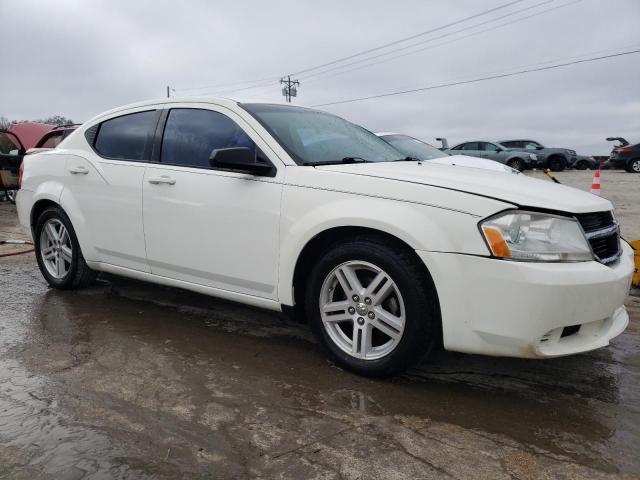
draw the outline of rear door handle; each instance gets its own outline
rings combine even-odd
[[[158,176],[150,177],[148,178],[148,182],[155,185],[159,184],[163,184],[174,185],[176,182],[176,180],[167,176],[162,175],[164,176]]]
[[[82,166],[74,166],[69,169],[69,172],[72,174],[78,174],[85,175],[89,173],[89,171],[86,167]]]

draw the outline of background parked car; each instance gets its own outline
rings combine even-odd
[[[573,167],[578,170],[594,169],[598,169],[598,161],[592,156],[576,155],[576,161]]]
[[[535,152],[541,165],[554,171],[561,171],[566,168],[570,168],[575,165],[577,158],[576,151],[564,148],[552,148],[546,147],[534,140],[507,140],[499,142],[508,148]]]
[[[640,173],[640,143],[637,143],[631,146],[624,138],[618,137],[609,137],[606,141],[620,141],[619,145],[614,146],[608,161],[609,168],[623,168],[629,172],[636,173]]]
[[[427,143],[407,135],[388,132],[375,133],[389,143],[401,153],[409,157],[433,163],[485,169],[513,173],[517,173],[517,171],[496,161],[463,155],[453,155],[446,153],[435,147]]]
[[[0,130],[0,194],[3,198],[15,203],[15,191],[18,187],[19,171],[20,165],[25,153],[25,148],[18,136],[13,132],[6,130]]]
[[[49,149],[56,148],[58,144],[78,128],[79,124],[73,124],[71,125],[62,125],[54,128],[48,132],[36,143],[35,147],[31,148],[26,153],[30,154]]]
[[[531,152],[521,151],[511,149],[497,142],[479,141],[471,141],[462,143],[444,151],[453,154],[460,154],[492,160],[499,162],[519,171],[538,166],[538,158],[536,154]]]

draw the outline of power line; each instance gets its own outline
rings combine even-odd
[[[302,77],[303,80],[334,71],[346,67],[359,64],[418,46],[453,35],[512,16],[555,1],[556,0],[547,0],[533,5],[507,14],[500,17],[495,18],[461,29],[406,46],[393,50],[325,70]],[[476,31],[464,36],[424,48],[398,55],[375,62],[339,72],[334,74],[320,77],[321,79],[328,78],[359,69],[365,68],[430,49],[493,30],[516,23],[541,14],[577,3],[583,0],[575,0],[568,3],[551,8],[526,16],[482,30]]]
[[[447,24],[382,45],[353,54],[315,67],[311,67],[292,74],[290,75],[297,75],[305,73],[348,60],[414,39],[471,20],[508,7],[515,4],[522,2],[526,0],[513,0],[507,3],[479,13],[451,22]],[[251,83],[261,84],[227,91],[221,93],[228,93],[256,88],[266,85],[262,82],[275,82],[283,77],[278,76],[232,83],[213,85],[183,89],[177,89],[181,92],[186,91],[209,90],[220,88],[227,86],[243,85]]]
[[[515,0],[507,3],[455,21],[420,33],[391,42],[372,48],[344,57],[313,67],[310,67],[290,74],[292,75],[298,75],[305,73],[348,60],[392,46],[432,33],[436,32],[467,21],[508,7],[526,0]]]
[[[463,81],[435,85],[413,89],[390,92],[387,93],[325,103],[312,105],[312,107],[318,107],[342,104],[350,103],[372,99],[406,94],[444,88],[454,86],[481,82],[496,79],[503,78],[559,68],[577,64],[592,62],[605,59],[640,53],[640,49],[620,53],[590,58],[543,67],[522,70],[514,72],[494,75]]]

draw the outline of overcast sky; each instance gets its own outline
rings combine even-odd
[[[506,3],[510,0],[400,1],[379,0],[263,1],[56,0],[0,0],[0,40],[4,48],[0,81],[0,116],[21,120],[60,114],[81,122],[115,106],[164,95],[167,84],[183,95],[220,93],[243,101],[283,101],[277,80],[258,83],[259,88],[231,91],[240,82],[273,78],[300,71],[438,27]],[[401,132],[435,143],[435,137],[446,136],[451,144],[474,139],[534,138],[550,146],[569,147],[586,154],[607,154],[611,147],[603,138],[613,135],[640,142],[640,53],[525,75],[396,96],[322,107],[370,129]],[[302,83],[294,103],[307,106],[399,90],[417,88],[631,50],[640,49],[640,0],[585,0],[520,21],[522,17],[566,4],[571,0],[549,0],[543,5],[473,28],[478,24],[539,4],[545,0],[524,0],[509,7],[392,47],[396,49],[411,43],[427,42],[396,54],[420,51],[364,68],[352,69],[389,58],[385,57],[339,69],[340,64],[296,76]],[[186,89],[223,84],[235,86],[195,90]],[[461,36],[488,29],[492,30],[458,40]]]

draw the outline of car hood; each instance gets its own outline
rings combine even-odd
[[[408,161],[406,162],[378,162],[357,164],[317,166],[317,169],[351,175],[366,176],[387,179],[391,181],[416,183],[483,196],[508,202],[518,206],[574,213],[583,213],[609,210],[613,208],[610,202],[595,195],[570,187],[554,183],[550,180],[543,180],[531,178],[524,175],[478,168],[472,168],[456,165],[445,165],[427,161],[420,162]],[[456,161],[456,156],[451,156],[449,160]]]
[[[427,162],[431,163],[463,167],[484,169],[506,173],[517,174],[520,172],[510,167],[496,161],[463,155],[454,155],[452,156],[448,156],[427,160]]]

